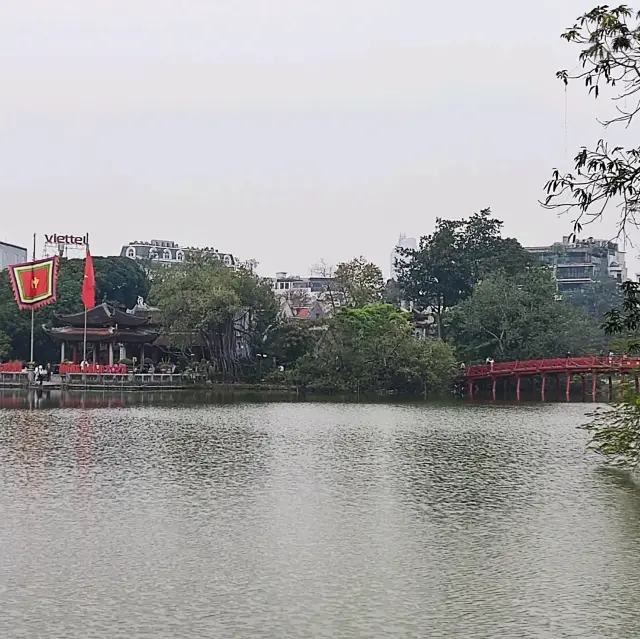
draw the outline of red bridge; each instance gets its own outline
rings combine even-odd
[[[506,381],[509,378],[516,378],[516,396],[520,401],[521,393],[521,381],[523,377],[541,377],[541,395],[544,402],[546,391],[547,377],[551,375],[555,376],[558,396],[560,395],[561,376],[566,376],[566,398],[569,399],[573,376],[580,376],[584,394],[586,394],[586,375],[591,375],[592,386],[591,393],[594,400],[596,396],[598,375],[609,375],[609,397],[612,398],[612,375],[619,375],[623,381],[626,374],[635,374],[636,390],[640,390],[639,378],[640,372],[640,357],[623,357],[576,357],[508,362],[496,362],[489,364],[466,367],[461,375],[468,382],[469,396],[473,398],[475,389],[482,380],[492,380],[492,397],[496,399],[496,385],[499,377]]]

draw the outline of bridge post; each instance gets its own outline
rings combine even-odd
[[[468,384],[468,390],[470,399],[473,399],[474,397],[474,384],[473,379],[469,379]]]
[[[571,386],[572,376],[571,372],[567,370],[566,391],[566,401],[570,401],[570,396]]]
[[[520,401],[521,397],[521,376],[517,375],[516,393],[516,397],[517,401]]]
[[[635,379],[634,377],[635,383],[635,388],[636,394],[640,394],[640,380],[638,376],[639,375],[635,375]]]
[[[560,373],[556,373],[556,400],[560,400],[561,388],[561,384]]]
[[[581,375],[582,395],[582,400],[585,401],[586,399],[586,378],[584,374]]]
[[[619,395],[621,399],[622,397],[624,392],[625,376],[623,371],[621,371],[621,381],[619,391]]]
[[[608,401],[612,401],[613,396],[612,377],[610,374],[608,377]]]
[[[597,373],[593,372],[592,373],[592,401],[596,401],[597,387],[597,383],[598,377]]]
[[[496,386],[497,380],[494,376],[492,379],[492,397],[495,402],[496,399]]]
[[[541,399],[544,403],[545,399],[545,395],[547,378],[546,374],[542,373],[541,393]]]

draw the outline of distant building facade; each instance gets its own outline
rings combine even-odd
[[[538,247],[527,247],[526,250],[536,255],[542,263],[553,269],[559,293],[581,290],[595,281],[610,277],[621,283],[627,280],[627,273],[624,251],[620,251],[618,243],[590,238],[582,240],[570,241],[570,237],[563,237],[562,242],[557,242],[550,246]]]
[[[0,270],[6,269],[9,265],[21,264],[28,261],[28,254],[27,249],[19,246],[3,242],[0,242]]]
[[[401,234],[397,243],[391,255],[390,262],[390,271],[391,279],[396,280],[397,278],[397,271],[395,265],[396,259],[402,257],[400,253],[399,249],[404,249],[417,250],[418,246],[417,240],[411,237],[407,237],[405,234]]]
[[[229,253],[222,253],[211,247],[200,248],[179,246],[176,242],[163,240],[152,240],[148,242],[134,241],[122,247],[120,255],[135,260],[151,261],[168,266],[179,264],[185,261],[190,252],[201,251],[216,256],[226,266],[233,269],[244,268],[253,269],[255,263],[247,262],[241,262],[233,255]]]
[[[275,278],[271,282],[273,291],[276,295],[283,296],[287,296],[293,291],[298,292],[302,295],[305,294],[314,299],[330,290],[332,285],[335,284],[335,279],[330,277],[311,276],[303,278],[297,275],[290,275],[286,272],[277,272]]]

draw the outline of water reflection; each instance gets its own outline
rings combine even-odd
[[[130,638],[155,637],[508,637],[640,637],[640,609],[635,592],[640,583],[640,490],[620,475],[600,471],[594,459],[583,455],[584,433],[575,428],[584,418],[584,406],[460,406],[252,402],[233,399],[214,403],[211,397],[193,404],[156,396],[103,398],[89,395],[28,398],[19,394],[3,394],[0,412],[0,540],[0,637]]]

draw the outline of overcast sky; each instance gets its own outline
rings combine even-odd
[[[560,40],[559,33],[596,2],[580,0],[538,0],[527,5],[505,0],[459,0],[456,4],[415,0],[0,0],[0,239],[28,246],[33,231],[41,244],[44,233],[89,233],[94,254],[114,254],[129,240],[171,239],[185,245],[210,245],[259,262],[262,275],[281,270],[303,274],[322,257],[332,263],[363,254],[388,272],[390,253],[401,231],[416,237],[431,232],[436,216],[459,218],[489,205],[505,223],[505,231],[525,244],[550,244],[571,230],[570,220],[541,209],[537,203],[552,166],[566,167],[579,145],[592,143],[603,133],[593,119],[607,107],[593,103],[578,86],[568,94],[568,154],[565,150],[565,95],[554,71],[574,66],[578,51]],[[592,227],[587,234],[606,237],[613,233],[613,222]]]

